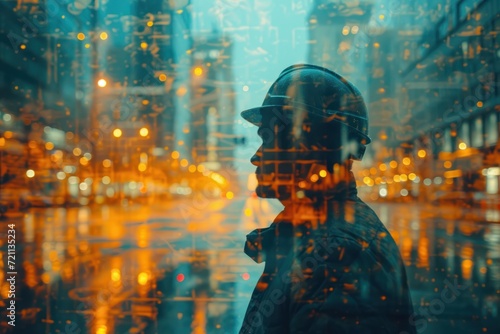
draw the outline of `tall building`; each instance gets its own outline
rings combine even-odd
[[[0,106],[2,114],[8,113],[15,117],[19,116],[24,113],[28,113],[28,109],[41,108],[37,102],[39,91],[46,87],[47,77],[47,61],[43,55],[47,46],[47,38],[41,34],[41,27],[27,19],[27,12],[37,5],[31,4],[23,6],[22,2],[0,1],[0,8],[0,80]],[[33,104],[32,108],[24,108],[28,104]]]
[[[231,40],[214,33],[209,35],[198,36],[194,39],[192,57],[191,113],[192,121],[191,137],[192,157],[196,163],[204,163],[216,170],[229,165],[233,162],[235,141],[234,129],[235,95],[233,84],[233,76],[231,64],[232,50]]]
[[[173,150],[176,134],[176,116],[184,113],[176,105],[175,79],[188,67],[184,64],[187,52],[191,47],[190,27],[191,23],[190,1],[150,1],[136,0],[129,2],[112,0],[106,1],[78,0],[70,1],[49,0],[45,1],[0,1],[3,32],[0,43],[2,68],[0,72],[0,109],[6,118],[19,125],[14,136],[24,136],[26,141],[37,147],[37,152],[27,153],[29,157],[44,157],[53,162],[55,171],[40,163],[32,166],[37,176],[43,174],[54,176],[65,167],[82,180],[109,174],[102,162],[111,159],[120,169],[142,171],[141,163],[146,163]],[[30,163],[23,164],[23,175]],[[71,186],[78,193],[78,183]]]
[[[400,111],[403,121],[404,133],[399,139],[399,143],[408,148],[404,154],[417,161],[423,160],[422,171],[427,179],[426,185],[435,190],[447,190],[476,191],[491,194],[498,194],[500,156],[498,107],[499,93],[499,72],[500,68],[499,53],[500,6],[498,2],[489,0],[477,1],[466,1],[428,2],[428,6],[442,11],[435,11],[435,19],[429,23],[420,41],[405,51],[414,55],[413,61],[402,71],[402,99]]]
[[[315,0],[309,15],[309,46],[308,63],[323,66],[340,74],[355,85],[366,99],[369,86],[369,56],[367,52],[367,44],[369,40],[368,27],[372,13],[373,1],[351,2],[324,0]],[[372,152],[368,148],[363,161],[364,165],[371,161]],[[368,110],[371,118],[371,109]]]
[[[340,1],[316,0],[309,15],[309,63],[323,66],[337,72],[355,84],[362,93],[366,92],[367,85],[366,64],[367,60],[366,47],[366,27],[370,20],[372,8],[372,1],[352,2],[352,6],[349,2]]]

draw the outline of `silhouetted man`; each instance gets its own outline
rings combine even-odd
[[[285,207],[270,227],[253,231],[247,237],[245,252],[258,263],[265,261],[265,267],[254,291],[239,333],[414,333],[410,318],[413,311],[405,270],[398,248],[392,237],[373,211],[357,197],[356,184],[351,170],[352,160],[361,160],[369,141],[367,111],[360,92],[343,77],[327,69],[311,65],[295,65],[285,69],[271,87],[261,107],[243,111],[242,117],[259,127],[258,133],[264,142],[250,161],[256,166],[258,185],[256,191],[258,196],[279,199]]]

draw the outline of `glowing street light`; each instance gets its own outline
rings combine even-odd
[[[140,136],[145,137],[149,134],[149,130],[146,127],[142,127],[139,132]]]
[[[99,87],[103,88],[107,85],[107,81],[104,79],[99,79],[97,83]]]
[[[110,159],[106,159],[101,163],[103,163],[103,167],[108,168],[112,165],[112,163]]]
[[[197,76],[201,76],[203,73],[203,68],[198,66],[199,67],[195,67],[193,71],[194,75]]]
[[[106,40],[108,38],[108,34],[105,32],[101,32],[99,36],[101,40]]]
[[[118,138],[122,136],[122,130],[118,128],[117,128],[113,130],[113,136],[116,138]]]

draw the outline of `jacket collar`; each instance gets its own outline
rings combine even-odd
[[[284,203],[286,208],[276,217],[274,221],[269,227],[256,229],[249,233],[246,237],[244,252],[257,263],[261,263],[269,259],[269,254],[275,254],[277,259],[282,256],[286,256],[288,252],[293,245],[294,229],[294,225],[300,225],[300,220],[310,220],[306,218],[309,214],[318,216],[319,212],[329,212],[332,206],[336,202],[340,202],[348,200],[355,201],[357,197],[356,185],[353,177],[351,182],[342,182],[322,193],[306,194],[305,199],[299,202]],[[321,207],[325,207],[326,211],[321,210]],[[326,220],[326,215],[322,220]]]

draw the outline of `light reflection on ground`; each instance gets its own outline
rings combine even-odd
[[[214,201],[198,208],[185,200],[141,206],[116,207],[102,206],[74,208],[33,209],[23,217],[9,218],[3,223],[16,223],[18,284],[16,330],[20,332],[51,333],[234,333],[238,330],[253,288],[263,268],[245,256],[242,250],[246,233],[272,219],[280,207],[274,203],[252,198]],[[455,207],[441,208],[419,205],[381,203],[372,205],[399,245],[409,276],[415,310],[423,321],[417,325],[427,333],[439,333],[452,328],[456,333],[498,332],[500,299],[500,224],[491,221],[499,215],[497,210],[462,210]],[[5,307],[2,307],[2,327],[6,328]],[[442,291],[455,288],[454,299]],[[8,288],[4,283],[1,294],[5,299]],[[5,258],[5,242],[1,249]]]

